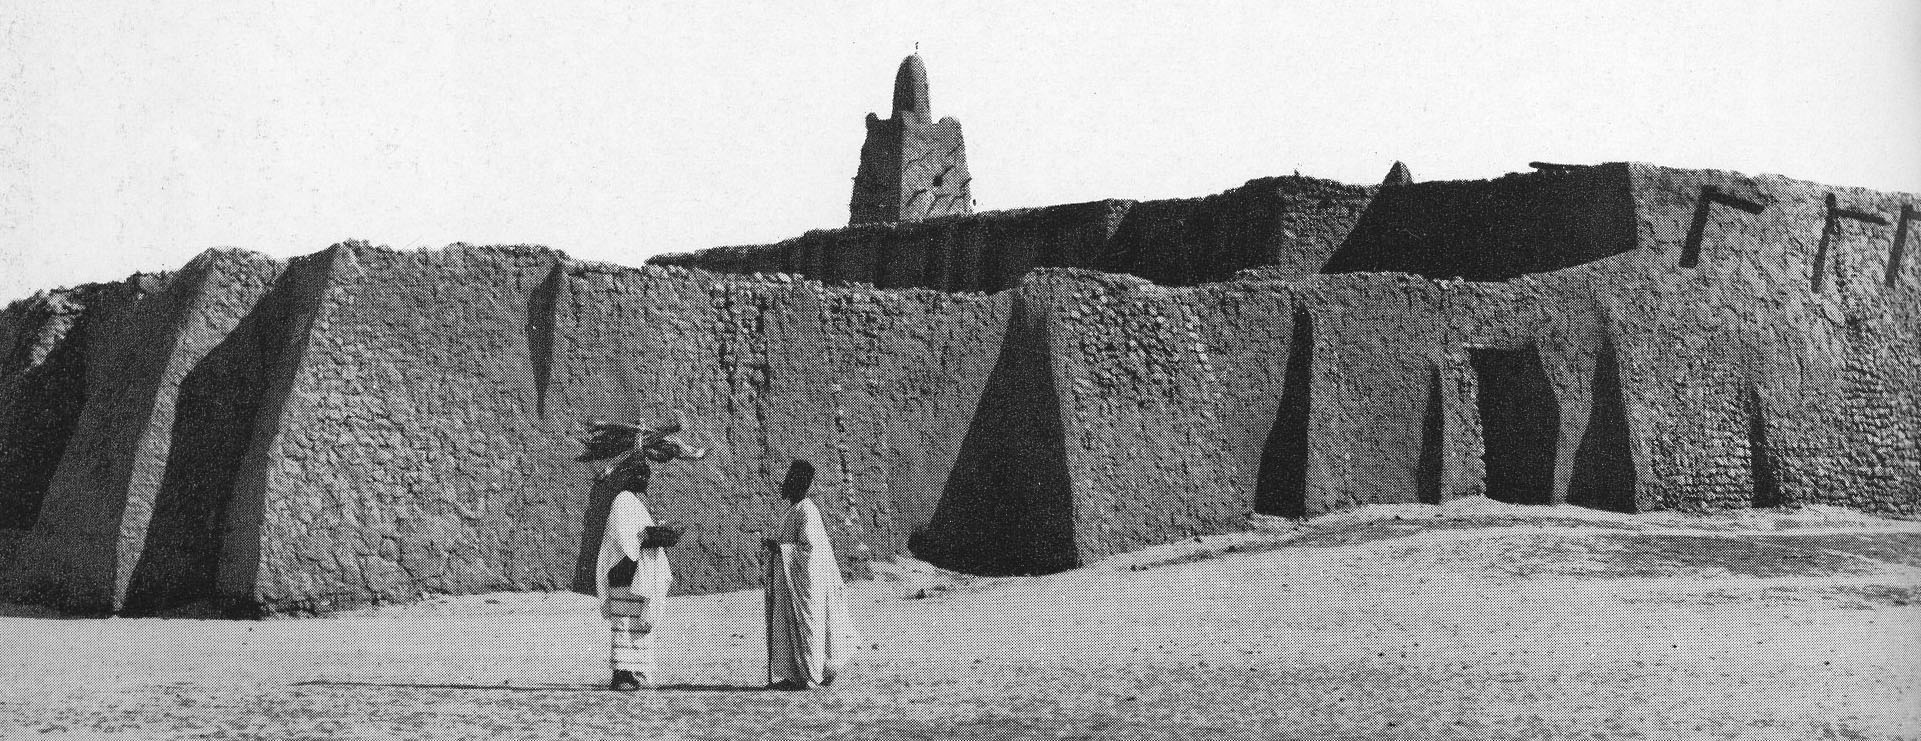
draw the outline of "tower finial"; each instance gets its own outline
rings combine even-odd
[[[922,123],[931,121],[931,106],[929,100],[926,71],[919,55],[913,54],[904,59],[899,66],[895,83],[892,110],[897,118],[902,111],[913,112]]]
[[[1396,160],[1381,184],[1385,186],[1394,186],[1409,185],[1414,182],[1411,172],[1403,162]]]
[[[890,114],[884,119],[872,112],[866,116],[866,134],[849,204],[850,224],[911,222],[941,216],[972,213],[973,200],[960,122],[950,117],[934,121],[928,94],[927,73],[917,52],[901,60],[896,77]]]

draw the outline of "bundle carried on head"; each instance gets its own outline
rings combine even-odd
[[[584,424],[585,434],[578,438],[584,449],[574,460],[582,462],[596,462],[620,459],[602,469],[597,479],[605,479],[619,472],[638,473],[647,469],[649,462],[662,463],[676,459],[695,460],[705,456],[705,450],[676,439],[673,435],[681,431],[682,425],[676,421],[648,426],[636,421],[631,423],[594,420]]]
[[[585,423],[587,435],[577,439],[584,445],[584,450],[575,460],[581,462],[590,462],[607,460],[658,444],[672,434],[680,431],[681,427],[678,423],[670,423],[657,427],[645,427],[637,421],[633,423],[613,422],[595,420]]]

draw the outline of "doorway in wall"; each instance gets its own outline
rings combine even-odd
[[[1478,378],[1479,391],[1476,404],[1483,433],[1487,496],[1498,501],[1517,504],[1549,504],[1552,500],[1555,461],[1560,425],[1558,404],[1535,347],[1512,350],[1471,348],[1470,362]]]

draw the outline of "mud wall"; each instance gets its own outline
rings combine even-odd
[[[649,496],[656,515],[692,527],[675,556],[682,592],[735,589],[757,582],[757,539],[781,507],[773,492],[791,460],[806,458],[820,469],[814,487],[847,572],[901,552],[978,573],[1043,573],[1153,543],[1239,527],[1250,511],[1301,517],[1369,503],[1434,502],[1472,495],[1633,511],[1829,503],[1900,516],[1921,515],[1921,348],[1917,267],[1893,261],[1900,216],[1917,198],[1763,177],[1626,165],[1496,182],[1507,201],[1563,203],[1540,218],[1590,224],[1529,255],[1603,255],[1549,272],[1475,283],[1378,272],[1303,274],[1340,245],[1329,226],[1313,251],[1273,235],[1301,210],[1258,211],[1280,189],[1148,204],[1113,202],[810,234],[794,245],[870,236],[869,250],[737,251],[880,280],[1014,285],[993,295],[827,285],[786,275],[749,277],[662,266],[623,269],[528,246],[400,252],[351,243],[284,263],[248,253],[210,251],[178,273],[50,295],[0,311],[0,409],[11,559],[0,582],[14,596],[84,610],[154,613],[206,601],[251,612],[311,612],[440,592],[585,588],[610,491],[590,488],[591,466],[573,463],[572,426],[587,418],[681,419],[710,458],[660,467]],[[1044,253],[1080,261],[1165,259],[1164,248],[1126,245],[1216,245],[1140,272],[1244,259],[1294,260],[1192,288],[1073,268],[1030,271]],[[1523,244],[1506,229],[1552,241],[1560,226],[1469,214],[1457,228]],[[1410,214],[1369,213],[1396,224],[1437,218],[1447,210],[1409,200]],[[1632,249],[1619,247],[1617,224],[1632,224]],[[1212,209],[1246,210],[1240,227]]]
[[[0,530],[26,530],[33,525],[85,399],[84,353],[89,298],[100,292],[99,286],[46,293],[12,304],[0,313],[0,384]]]
[[[1381,189],[1339,248],[1325,264],[1324,272],[1405,272],[1436,279],[1503,281],[1527,274],[1546,273],[1594,261],[1636,248],[1633,211],[1629,198],[1629,164],[1611,164],[1567,170],[1508,175],[1491,181],[1436,181]]]
[[[1240,188],[1204,198],[1141,202],[1114,200],[814,232],[772,245],[729,247],[651,258],[650,263],[729,273],[788,273],[833,283],[865,283],[884,288],[922,287],[950,291],[994,292],[1012,288],[1031,268],[1078,267],[1139,276],[1164,285],[1189,285],[1224,280],[1245,267],[1272,265],[1298,276],[1316,273],[1346,238],[1374,194],[1374,189],[1297,176],[1254,180]]]
[[[758,582],[758,538],[784,506],[774,495],[790,461],[805,458],[818,467],[813,489],[847,569],[858,574],[866,557],[903,552],[916,529],[931,521],[1007,322],[1006,301],[924,292],[889,294],[865,290],[829,289],[812,282],[751,280],[659,268],[640,270],[588,265],[567,273],[565,298],[557,303],[554,403],[572,415],[668,417],[679,409],[695,439],[712,446],[710,457],[697,463],[664,465],[653,478],[655,513],[694,526],[675,554],[682,587],[695,591],[738,588]],[[575,586],[592,584],[582,572]]]
[[[590,491],[591,466],[572,463],[571,429],[585,418],[684,419],[692,438],[714,449],[708,460],[662,465],[651,481],[655,516],[693,526],[676,553],[680,590],[740,589],[757,581],[758,537],[778,513],[775,487],[791,459],[808,458],[821,469],[814,488],[849,570],[858,574],[869,555],[903,552],[914,529],[930,520],[1005,322],[1005,301],[928,292],[891,294],[788,281],[734,279],[664,268],[631,269],[580,263],[539,248],[467,248],[407,253],[347,244],[328,251],[290,291],[284,313],[293,344],[259,365],[272,368],[251,445],[239,466],[230,532],[217,582],[223,599],[272,611],[317,611],[436,593],[591,587],[590,567],[610,491]]]
[[[557,434],[539,424],[530,372],[527,306],[554,257],[541,250],[451,248],[442,252],[398,253],[349,245],[335,247],[304,276],[293,299],[301,306],[301,330],[266,403],[273,411],[241,473],[251,530],[237,530],[227,547],[236,563],[219,580],[224,598],[282,609],[316,609],[437,592],[540,587],[538,582],[516,579],[504,564],[546,555],[551,547],[524,552],[527,539],[558,524],[534,501],[562,497],[533,484],[568,453]]]
[[[1055,357],[1049,342],[1050,319],[1045,305],[1024,289],[1002,293],[1008,304],[1007,323],[974,410],[966,416],[965,436],[960,439],[951,474],[940,490],[930,518],[917,528],[908,544],[912,553],[939,566],[974,573],[1005,575],[1046,573],[1076,566],[1082,561],[1074,536],[1078,513],[1068,466],[1070,446],[1063,423]]]
[[[1646,504],[1671,507],[1828,503],[1912,516],[1921,505],[1921,369],[1921,298],[1913,265],[1891,265],[1902,207],[1921,201],[1921,196],[1833,187],[1772,176],[1750,177],[1719,171],[1687,171],[1636,165],[1633,182],[1640,243],[1648,268],[1644,280],[1619,284],[1606,295],[1633,427],[1643,430],[1645,455],[1652,469]],[[1736,209],[1703,194],[1706,186],[1764,207],[1758,214]]]
[[[1137,278],[1078,271],[1037,272],[1021,289],[1047,321],[1046,337],[1053,357],[1052,372],[1068,451],[1066,476],[1072,483],[1077,563],[1194,534],[1225,531],[1243,523],[1251,508],[1251,493],[1228,446],[1220,418],[1224,387],[1204,333],[1207,318],[1193,290],[1162,288]]]
[[[181,459],[173,453],[180,390],[185,379],[246,317],[279,270],[279,263],[258,254],[216,249],[203,254],[175,275],[137,278],[99,291],[88,305],[82,367],[86,395],[31,532],[22,540],[5,578],[9,591],[75,611],[108,611],[122,608],[170,469]],[[185,440],[182,455],[191,455],[199,440]]]
[[[580,263],[539,248],[469,248],[407,254],[349,243],[285,264],[245,253],[208,252],[175,278],[100,289],[81,351],[87,404],[69,422],[77,432],[32,530],[10,538],[5,583],[14,597],[82,610],[146,614],[206,604],[244,614],[321,611],[437,593],[586,587],[609,491],[590,491],[591,466],[573,463],[572,427],[585,418],[683,419],[694,438],[715,450],[708,460],[664,466],[652,480],[656,515],[694,526],[677,555],[682,591],[741,588],[757,581],[758,536],[778,515],[777,482],[791,460],[806,457],[822,471],[814,486],[848,570],[858,575],[872,556],[900,553],[935,520],[1010,318],[1007,298],[829,288],[810,282],[729,278],[669,268],[632,269]],[[11,398],[59,400],[32,387]]]

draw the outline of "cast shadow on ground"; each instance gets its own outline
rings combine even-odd
[[[482,690],[524,692],[609,692],[603,684],[499,684],[449,683],[396,683],[313,680],[292,683],[293,687],[357,687],[403,689],[468,690]],[[683,683],[662,685],[651,691],[702,692],[759,692],[770,691],[767,687],[758,685],[732,685]]]

